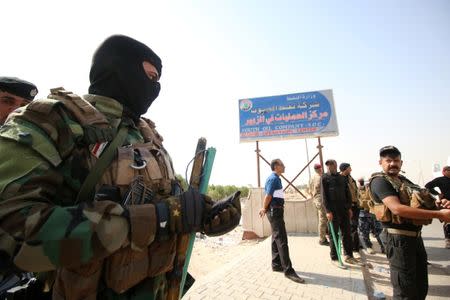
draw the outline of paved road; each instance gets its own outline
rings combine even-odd
[[[435,219],[432,224],[423,227],[422,235],[428,256],[428,260],[430,264],[428,268],[429,280],[429,288],[427,300],[437,300],[450,299],[450,249],[444,248],[444,238],[442,224]],[[367,263],[371,264],[372,268],[364,270],[365,279],[368,285],[368,293],[371,300],[374,291],[383,292],[388,300],[392,298],[392,288],[390,280],[388,261],[384,255],[379,253],[374,255],[362,254]],[[377,242],[373,240],[374,245],[374,249],[379,250]]]
[[[444,237],[442,225],[438,220],[434,220],[432,224],[425,226],[422,232],[424,242],[428,256],[428,260],[431,264],[428,269],[429,277],[429,290],[427,299],[450,299],[450,249],[444,248]]]
[[[271,272],[271,262],[270,238],[259,244],[255,245],[253,249],[247,252],[240,257],[197,281],[183,299],[325,299],[341,300],[346,299],[367,299],[364,280],[360,267],[352,267],[347,270],[340,269],[331,263],[329,256],[329,247],[320,246],[316,235],[289,235],[289,245],[292,263],[298,274],[306,280],[306,284],[298,284],[286,279],[282,273]]]

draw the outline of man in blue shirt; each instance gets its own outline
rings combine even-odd
[[[292,267],[291,261],[289,257],[289,253],[287,236],[284,219],[284,196],[282,184],[280,177],[281,174],[284,173],[285,167],[283,163],[280,159],[274,159],[271,163],[271,168],[273,172],[266,180],[265,189],[266,194],[263,205],[259,213],[260,217],[262,217],[267,214],[268,219],[271,225],[272,235],[272,270],[276,272],[284,272],[285,277],[298,283],[305,283],[304,279],[300,278]]]

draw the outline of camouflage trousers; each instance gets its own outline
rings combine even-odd
[[[328,221],[326,216],[326,212],[321,202],[321,199],[320,194],[318,197],[314,197],[313,201],[318,213],[318,228],[319,240],[322,241],[326,241],[327,229],[328,231],[327,223]]]
[[[370,240],[370,235],[371,231],[376,238],[383,252],[384,246],[380,238],[380,234],[382,231],[382,227],[380,222],[376,220],[375,216],[364,210],[361,210],[359,214],[359,218],[358,231],[360,242],[364,249],[370,248],[373,246]]]

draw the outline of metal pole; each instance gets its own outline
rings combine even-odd
[[[260,178],[260,156],[259,141],[256,141],[256,148],[255,153],[256,151],[257,167],[257,185],[259,189],[261,187]]]
[[[288,185],[284,190],[285,192],[286,190],[291,184],[294,187],[292,183],[299,177],[306,168],[310,166],[311,162],[319,155],[319,153],[315,153],[317,154],[309,161],[308,161],[307,165],[303,167],[303,168],[290,182],[288,181],[289,184]]]
[[[322,138],[318,137],[318,144],[317,149],[318,147],[319,153],[320,163],[322,167],[322,169],[324,169],[324,165],[323,160],[322,150],[323,146],[321,144],[321,139]]]
[[[306,137],[305,139],[306,152],[307,160],[308,162],[310,161],[309,156],[308,145]],[[308,182],[311,182],[311,175],[310,164],[308,163],[308,172],[309,180]]]
[[[288,180],[285,176],[281,175],[279,176],[282,178],[290,185],[300,194],[306,199],[308,198],[298,189],[298,188],[293,185],[291,181]],[[270,162],[268,161],[261,155],[260,158],[264,160],[262,161],[265,161],[270,167]]]

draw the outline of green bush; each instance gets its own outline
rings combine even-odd
[[[227,186],[219,185],[209,185],[208,188],[207,194],[214,200],[218,200],[223,198],[231,194],[232,194],[238,190],[241,191],[241,197],[247,197],[249,193],[249,188],[244,186],[238,187],[234,185],[225,185]],[[178,174],[177,173],[176,178],[180,181],[183,188],[185,191],[188,187],[188,185],[186,181],[182,175]]]

